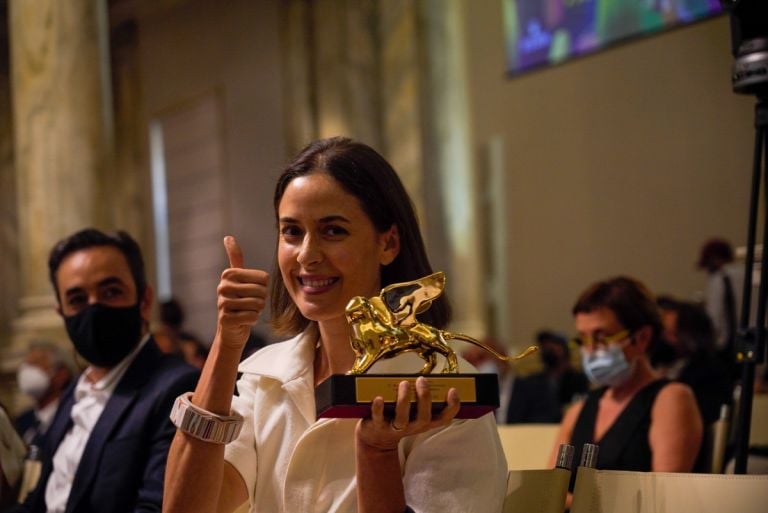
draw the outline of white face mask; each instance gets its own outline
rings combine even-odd
[[[48,390],[50,386],[50,377],[45,371],[38,367],[27,363],[22,363],[19,368],[17,374],[17,381],[21,392],[37,400],[41,398]]]
[[[605,386],[618,386],[624,383],[632,374],[634,367],[634,362],[628,362],[620,346],[613,344],[609,344],[607,348],[602,348],[589,352],[583,349],[581,351],[581,356],[583,369],[588,378],[595,384]]]

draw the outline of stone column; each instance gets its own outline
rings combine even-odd
[[[338,0],[320,0],[311,3],[314,40],[314,73],[317,101],[317,127],[319,137],[346,135],[367,143],[381,151],[380,117],[378,44],[375,24],[377,9],[375,0],[360,0],[353,2]]]
[[[447,271],[447,291],[454,303],[454,321],[451,329],[480,337],[486,334],[485,296],[483,278],[483,250],[478,233],[478,196],[473,156],[471,150],[470,124],[462,16],[462,2],[458,0],[422,0],[418,2],[421,12],[423,46],[424,78],[423,94],[425,137],[424,164],[426,171],[425,183],[432,183],[431,193],[425,195],[427,220],[430,227],[430,255],[439,255],[432,264]]]
[[[109,224],[104,210],[110,199],[103,196],[102,178],[109,166],[112,149],[112,125],[109,89],[106,8],[104,0],[9,0],[9,12],[14,132],[14,147],[17,191],[19,283],[20,292],[19,317],[15,320],[12,350],[2,358],[4,367],[14,367],[28,340],[42,336],[64,339],[62,324],[54,310],[55,300],[47,275],[47,258],[52,245],[63,236],[86,226]]]
[[[151,236],[152,220],[152,199],[151,179],[148,170],[147,124],[144,118],[138,46],[138,25],[132,20],[126,20],[116,26],[112,18],[111,41],[111,80],[113,97],[114,135],[114,155],[110,169],[104,174],[111,198],[110,219],[115,227],[127,231],[141,246],[145,261],[147,276],[154,276],[153,240]]]
[[[382,151],[380,81],[379,44],[376,23],[378,16],[378,0],[362,0],[351,2],[340,0],[320,0],[313,2],[302,0],[291,0],[281,3],[281,22],[286,61],[285,71],[288,149],[298,150],[313,139],[342,135],[352,137]]]
[[[302,0],[290,0],[281,4],[282,35],[286,57],[285,75],[288,144],[293,153],[314,138],[336,135],[347,135],[373,146],[385,156],[397,171],[422,215],[422,139],[420,83],[421,71],[417,6],[410,0],[364,0],[350,3],[342,0],[323,0],[312,3]]]
[[[18,306],[18,239],[15,178],[13,164],[13,133],[11,113],[10,64],[8,56],[8,41],[5,29],[7,25],[6,6],[0,4],[0,184],[0,354],[9,347],[11,338],[11,322],[15,318]],[[7,405],[11,403],[10,391],[13,389],[13,376],[0,374],[0,402]]]
[[[292,157],[309,142],[318,137],[317,93],[316,78],[317,72],[314,60],[314,51],[315,40],[313,16],[311,6],[304,0],[286,0],[280,3],[280,16],[283,53],[283,81],[286,101],[285,106],[286,146],[288,157]]]
[[[424,188],[422,104],[420,46],[417,4],[409,0],[387,0],[379,5],[378,37],[381,46],[380,97],[380,114],[382,121],[382,151],[399,175],[414,202],[420,220],[421,230],[429,247],[431,242],[430,231],[425,213],[425,194],[432,194]],[[431,247],[427,250],[432,257]]]

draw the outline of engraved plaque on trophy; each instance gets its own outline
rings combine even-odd
[[[416,405],[413,391],[416,378],[420,375],[428,375],[434,415],[445,407],[447,392],[451,387],[457,390],[461,403],[457,418],[477,418],[499,407],[498,380],[496,374],[477,374],[459,373],[457,356],[448,344],[448,340],[458,340],[479,346],[500,359],[510,361],[522,358],[536,351],[536,347],[530,347],[519,355],[508,357],[498,353],[480,341],[467,335],[442,330],[419,321],[415,316],[427,310],[435,299],[441,295],[445,285],[445,275],[441,271],[414,281],[389,285],[376,296],[369,298],[358,296],[351,299],[346,308],[346,317],[352,332],[350,341],[356,357],[353,367],[344,375],[333,375],[316,388],[316,412],[318,418],[359,418],[370,416],[370,402],[379,395],[385,400],[385,415],[393,415],[399,382],[406,380],[411,381],[411,413],[415,414]],[[377,361],[396,357],[407,352],[414,352],[424,360],[424,367],[416,374],[366,374]],[[436,365],[438,354],[446,360],[440,374],[430,374]]]

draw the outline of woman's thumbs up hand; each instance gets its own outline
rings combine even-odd
[[[249,336],[251,328],[258,320],[259,316],[265,305],[267,296],[267,288],[269,276],[265,271],[245,268],[243,252],[236,239],[232,236],[226,236],[223,241],[229,262],[229,267],[222,272],[220,282],[217,289],[218,324],[217,328],[222,344],[240,349],[244,346]]]

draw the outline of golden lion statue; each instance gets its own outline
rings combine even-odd
[[[378,359],[391,358],[405,352],[416,352],[425,362],[420,374],[429,374],[435,367],[438,353],[446,359],[441,373],[458,373],[458,363],[456,354],[448,345],[447,340],[460,340],[483,348],[501,360],[510,361],[522,358],[536,351],[536,347],[529,347],[519,355],[510,357],[503,355],[476,339],[467,335],[442,330],[418,321],[416,314],[426,311],[434,300],[441,294],[445,284],[445,273],[439,272],[414,281],[389,285],[382,290],[379,296],[368,298],[357,296],[351,299],[346,308],[346,318],[352,330],[351,344],[356,356],[355,363],[347,374],[365,374]]]

